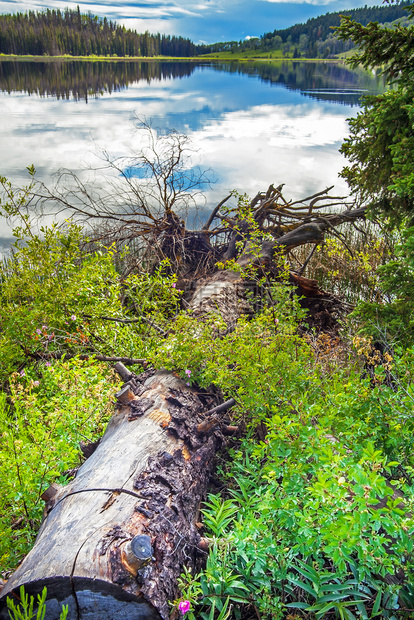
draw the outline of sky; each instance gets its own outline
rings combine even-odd
[[[240,40],[307,21],[311,17],[331,12],[368,5],[372,6],[381,4],[381,0],[263,0],[117,0],[80,0],[73,2],[66,0],[0,0],[0,13],[10,13],[57,8],[63,9],[67,7],[74,9],[79,4],[81,12],[87,12],[116,21],[139,32],[145,31],[186,37],[197,43],[209,43],[233,40]]]

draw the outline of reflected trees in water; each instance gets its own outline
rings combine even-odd
[[[101,61],[91,62],[54,60],[42,62],[16,61],[0,61],[0,89],[7,93],[22,92],[65,99],[86,100],[91,97],[97,97],[105,93],[112,93],[126,88],[130,85],[142,81],[160,81],[172,78],[182,78],[191,76],[196,69],[202,69],[203,64],[198,62],[116,61]],[[282,85],[291,90],[298,90],[309,97],[351,105],[358,105],[361,95],[365,92],[384,88],[382,79],[363,71],[353,71],[341,64],[329,62],[323,63],[285,61],[271,62],[225,62],[209,63],[208,66],[219,72],[236,73],[255,77],[272,85]]]

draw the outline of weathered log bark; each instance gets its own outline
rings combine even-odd
[[[200,503],[205,494],[216,451],[222,440],[220,425],[214,423],[207,433],[202,425],[208,412],[220,402],[219,396],[190,388],[173,373],[148,371],[138,378],[132,377],[120,396],[121,400],[98,447],[79,470],[75,479],[65,487],[52,488],[44,497],[46,501],[45,516],[34,547],[6,584],[0,600],[0,618],[7,619],[6,597],[16,595],[21,584],[29,594],[40,593],[44,585],[48,588],[46,620],[57,620],[62,603],[70,605],[68,619],[109,620],[156,619],[169,617],[168,601],[176,597],[176,581],[184,565],[196,566],[202,550],[198,549],[199,535],[196,525]],[[214,409],[214,419],[220,418],[220,410]]]

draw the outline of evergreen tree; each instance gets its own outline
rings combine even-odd
[[[341,39],[350,38],[358,45],[360,50],[349,63],[354,67],[361,64],[366,68],[374,69],[381,67],[393,87],[383,95],[365,98],[362,111],[356,118],[350,120],[350,135],[341,149],[351,162],[342,173],[347,180],[352,190],[361,202],[367,202],[372,212],[386,219],[389,225],[414,224],[414,138],[412,129],[414,122],[414,27],[412,23],[407,27],[385,28],[374,22],[364,26],[348,18],[344,18],[337,32]],[[414,18],[414,4],[409,9],[410,18]]]
[[[353,313],[363,321],[364,330],[379,340],[390,340],[412,346],[414,342],[414,226],[414,35],[414,26],[411,22],[408,27],[385,28],[374,22],[364,26],[348,18],[344,18],[337,32],[342,39],[350,37],[359,47],[359,51],[349,63],[353,66],[361,65],[373,69],[381,66],[392,86],[384,95],[365,98],[362,110],[356,118],[350,120],[350,134],[341,149],[351,162],[342,172],[356,198],[367,205],[370,213],[378,218],[390,228],[396,229],[400,240],[394,260],[379,269],[382,291],[388,303],[363,302]],[[414,18],[414,4],[408,8],[410,19]]]
[[[47,9],[42,12],[19,13],[12,15],[0,15],[0,53],[7,54],[58,55],[62,54],[85,55],[105,55],[132,56],[136,55],[155,56],[161,53],[180,56],[196,55],[201,49],[194,45],[190,40],[179,37],[168,38],[167,51],[161,52],[162,42],[159,34],[152,35],[148,32],[141,34],[91,14],[81,14],[79,5],[76,10],[66,9],[64,11]]]

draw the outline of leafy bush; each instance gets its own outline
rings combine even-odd
[[[223,497],[210,496],[203,511],[206,530],[214,542],[205,571],[196,576],[182,575],[182,596],[191,601],[192,615],[205,614],[215,600],[218,611],[227,597],[234,604],[233,617],[242,617],[242,600],[264,618],[284,618],[288,609],[305,611],[308,617],[327,618],[332,614],[342,618],[408,618],[414,593],[412,536],[414,521],[409,508],[413,500],[412,479],[412,391],[410,380],[414,368],[411,354],[395,360],[394,376],[399,387],[392,389],[381,380],[383,369],[377,368],[377,384],[372,390],[367,379],[362,379],[357,355],[344,366],[338,364],[327,374],[325,365],[315,359],[308,344],[293,333],[291,320],[274,327],[267,312],[248,323],[237,325],[231,346],[224,340],[215,343],[214,364],[222,385],[238,399],[239,411],[250,429],[248,436],[235,445],[220,466],[226,489]],[[198,371],[197,380],[210,379],[209,352],[205,350],[205,367]],[[259,442],[253,429],[264,423],[267,430],[265,439]],[[394,585],[388,584],[390,574],[399,576]]]
[[[0,393],[0,476],[2,480],[2,492],[0,500],[1,529],[0,544],[0,567],[4,571],[14,568],[33,543],[42,517],[43,503],[40,496],[53,481],[65,482],[64,472],[78,466],[80,461],[79,441],[94,441],[101,436],[112,410],[111,397],[117,386],[114,375],[101,362],[73,360],[48,362],[41,369],[32,367],[10,376],[10,404],[5,393]]]
[[[88,249],[81,228],[68,221],[64,231],[55,227],[43,228],[36,235],[27,220],[26,225],[15,231],[17,239],[10,256],[0,263],[0,384],[4,386],[0,396],[0,470],[3,486],[0,502],[0,569],[5,572],[15,567],[33,543],[42,515],[41,493],[55,480],[65,483],[64,472],[80,464],[79,441],[95,441],[102,434],[111,411],[111,396],[118,382],[107,366],[94,360],[95,354],[141,357],[149,353],[158,345],[160,334],[176,312],[181,293],[176,286],[176,277],[165,273],[169,265],[162,263],[152,276],[144,272],[121,278],[116,267],[123,258],[112,248]]]
[[[365,300],[360,303],[353,314],[362,324],[362,331],[379,341],[411,347],[414,342],[413,330],[414,324],[414,307],[413,303],[414,295],[414,227],[402,231],[400,241],[395,250],[394,258],[378,269],[379,283],[383,293],[382,303],[374,303],[370,300]]]
[[[201,322],[188,312],[179,310],[180,293],[165,263],[153,275],[136,273],[122,279],[116,267],[122,258],[111,248],[94,248],[86,254],[81,230],[69,222],[66,231],[43,229],[43,237],[30,234],[15,247],[9,262],[2,265],[0,288],[1,317],[0,354],[5,361],[0,374],[4,390],[0,397],[0,471],[4,484],[0,503],[1,521],[0,556],[3,571],[13,568],[29,549],[41,517],[40,493],[54,480],[65,481],[65,473],[79,463],[78,440],[94,440],[103,432],[116,382],[106,366],[92,359],[97,352],[145,357],[151,364],[180,373],[186,381],[204,387],[218,385],[226,397],[234,397],[237,403],[231,415],[246,433],[243,439],[234,440],[218,469],[227,488],[221,496],[210,495],[203,509],[206,533],[213,540],[205,569],[195,576],[185,571],[180,584],[190,618],[240,618],[244,612],[274,619],[298,613],[309,618],[404,618],[413,606],[413,474],[413,396],[414,350],[397,349],[386,365],[375,365],[371,378],[362,378],[364,357],[362,340],[355,340],[355,353],[343,347],[341,355],[336,354],[337,339],[301,336],[297,324],[306,318],[290,288],[282,282],[266,283],[267,296],[255,306],[262,309],[252,318],[241,317],[230,331],[216,313]],[[253,230],[251,245],[253,254],[258,240]],[[263,283],[262,279],[250,270],[247,275]],[[92,357],[87,361],[79,359],[84,354]],[[393,382],[384,381],[388,372]]]

